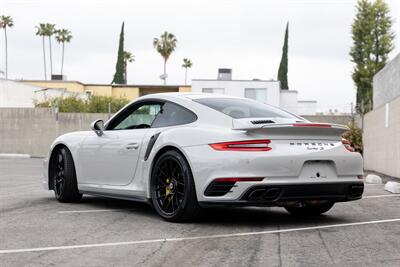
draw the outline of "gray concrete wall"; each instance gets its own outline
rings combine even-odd
[[[56,115],[53,110],[44,108],[0,108],[0,153],[18,153],[34,155],[46,155],[51,142],[57,137],[65,133],[74,131],[90,129],[90,123],[96,119],[101,119],[106,120],[109,114],[85,113],[59,113],[56,121]]]
[[[57,137],[68,132],[83,130],[89,130],[90,123],[96,119],[101,119],[106,120],[109,114],[79,113],[59,113],[56,121],[56,115],[53,110],[42,108],[0,108],[0,153],[18,153],[43,156],[47,154],[48,149],[53,140]],[[351,116],[304,116],[309,120],[315,122],[322,122],[342,124],[346,124],[351,120]]]
[[[374,76],[373,83],[373,108],[375,109],[381,106],[390,101],[394,100],[395,98],[400,96],[400,54],[399,54],[391,61],[379,72]]]
[[[366,170],[371,170],[392,176],[400,178],[400,96],[394,100],[370,112],[365,115],[364,120],[364,133],[363,137],[364,151],[364,166]]]

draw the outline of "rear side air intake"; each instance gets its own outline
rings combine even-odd
[[[256,125],[259,124],[264,124],[275,123],[274,121],[270,120],[254,120],[252,121],[251,122],[251,123]]]

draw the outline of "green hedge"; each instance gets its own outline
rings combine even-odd
[[[360,129],[356,126],[354,122],[350,122],[347,126],[349,127],[349,131],[348,131],[343,134],[343,138],[347,139],[355,150],[356,151],[362,154],[363,153],[362,134],[361,129]]]
[[[35,103],[35,107],[49,107],[54,108],[59,107],[59,112],[82,113],[109,113],[108,107],[111,102],[111,113],[114,113],[130,102],[123,98],[108,97],[102,96],[91,96],[88,100],[84,100],[74,95],[74,96],[63,97],[59,97],[48,99],[42,102]]]

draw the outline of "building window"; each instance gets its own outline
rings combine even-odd
[[[226,93],[224,91],[224,88],[203,88],[202,91],[204,93],[209,93],[222,94]]]
[[[89,99],[92,97],[93,93],[93,91],[91,90],[85,90],[86,97]]]
[[[267,89],[265,88],[245,88],[245,97],[251,99],[263,102],[266,102],[267,100]]]

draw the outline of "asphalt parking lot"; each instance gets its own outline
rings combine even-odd
[[[280,208],[251,208],[221,209],[209,211],[205,217],[194,223],[178,224],[165,222],[147,205],[133,202],[86,196],[80,204],[63,204],[55,201],[52,192],[43,190],[40,183],[42,161],[38,159],[0,159],[0,266],[265,266],[400,266],[400,195],[395,195],[383,190],[383,185],[367,185],[364,199],[354,202],[340,203],[324,216],[297,218],[290,215]]]

